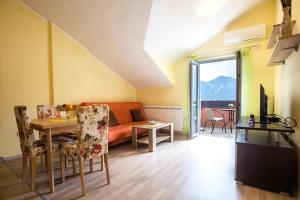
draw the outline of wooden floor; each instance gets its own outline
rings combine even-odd
[[[86,182],[87,194],[83,199],[128,200],[160,199],[185,200],[236,200],[240,199],[259,200],[286,200],[295,199],[275,193],[247,186],[236,184],[234,180],[234,142],[232,134],[226,132],[226,137],[222,137],[222,133],[218,130],[211,136],[208,129],[207,132],[192,140],[186,140],[182,137],[174,137],[177,139],[173,143],[165,142],[158,145],[156,152],[152,153],[147,151],[147,147],[142,145],[137,149],[132,148],[130,144],[121,145],[110,149],[109,156],[111,179],[111,184],[106,186],[105,172],[102,171],[85,174]],[[56,161],[55,172],[56,184],[55,186],[56,192],[51,194],[49,192],[47,176],[42,166],[38,162],[37,185],[36,192],[29,192],[29,171],[28,173],[26,183],[22,183],[20,179],[21,169],[21,159],[14,159],[0,165],[0,199],[77,199],[81,198],[80,180],[79,176],[73,177],[71,167],[66,170],[67,177],[65,184],[60,183],[59,163]],[[95,167],[96,171],[100,169],[99,161],[96,161]],[[87,173],[89,164],[85,163]]]

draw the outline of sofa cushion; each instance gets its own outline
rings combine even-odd
[[[109,111],[109,125],[110,127],[113,126],[119,125],[118,121],[115,116],[113,112],[111,111]]]
[[[139,109],[131,109],[130,111],[132,118],[132,120],[133,122],[144,121],[144,119],[141,113],[141,110]]]

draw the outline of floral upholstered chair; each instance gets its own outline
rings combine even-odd
[[[47,119],[60,118],[61,116],[60,110],[61,111],[63,111],[63,109],[66,109],[63,105],[37,105],[37,113],[38,119]],[[58,137],[56,139],[60,140],[59,139],[59,136],[64,142],[65,140],[64,136],[65,137],[75,140],[77,139],[77,135],[72,132],[63,132],[52,136],[54,137]],[[40,133],[40,137],[43,137],[43,133]],[[64,110],[65,111],[67,110]]]
[[[83,195],[85,195],[85,184],[83,166],[83,161],[88,160],[92,161],[95,156],[100,156],[102,161],[104,159],[106,174],[107,182],[109,185],[110,181],[108,162],[107,154],[108,152],[108,120],[109,110],[107,105],[99,105],[95,106],[83,106],[79,108],[77,112],[78,124],[78,139],[76,142],[64,143],[61,152],[61,158],[65,155],[69,155],[79,160],[80,172],[82,191]],[[64,167],[62,164],[61,168],[62,178],[62,182],[66,181],[65,180],[64,171]],[[93,162],[90,162],[91,167],[92,166]]]
[[[25,106],[15,106],[14,109],[18,131],[22,153],[22,158],[23,162],[22,167],[22,178],[24,182],[27,163],[27,158],[29,157],[30,158],[31,170],[31,190],[34,191],[35,183],[35,172],[36,158],[37,156],[41,156],[46,154],[46,144],[44,141],[35,139],[33,130],[30,127],[31,120],[29,115],[28,108]]]
[[[37,114],[39,119],[46,119],[53,118],[57,118],[61,117],[60,113],[57,108],[57,105],[37,105]]]
[[[37,113],[38,119],[47,119],[60,118],[61,116],[60,111],[66,111],[66,106],[62,105],[37,105]],[[58,143],[61,144],[65,142],[69,142],[73,140],[77,140],[77,135],[72,132],[62,132],[51,136],[54,143]],[[72,160],[73,170],[73,174],[75,177],[76,173],[76,164],[74,159]],[[46,140],[45,136],[41,131],[40,134],[40,138],[43,138],[43,140]],[[69,158],[65,157],[66,166],[68,166],[68,159]],[[41,163],[43,162],[43,158],[41,156]],[[45,159],[46,161],[46,156]]]

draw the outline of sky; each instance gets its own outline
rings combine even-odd
[[[236,60],[225,60],[227,61],[214,62],[210,63],[200,64],[200,80],[203,81],[209,81],[214,79],[222,75],[223,76],[228,76],[234,78],[236,78]]]

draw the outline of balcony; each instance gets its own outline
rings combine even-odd
[[[228,105],[231,104],[236,105],[236,101],[234,100],[229,100],[227,101],[201,101],[201,127],[203,127],[205,122],[207,119],[206,113],[205,109],[209,108],[217,110],[223,113],[224,113],[225,121],[226,123],[228,120],[229,116],[228,112],[220,111],[221,109],[228,108]],[[223,125],[223,123],[221,122],[217,122],[215,126],[216,127],[222,127]],[[222,117],[221,115],[215,112],[216,117]],[[207,127],[209,127],[212,125],[209,123],[208,122]],[[234,115],[234,120],[236,116],[236,112]],[[227,127],[228,129],[228,126]]]

